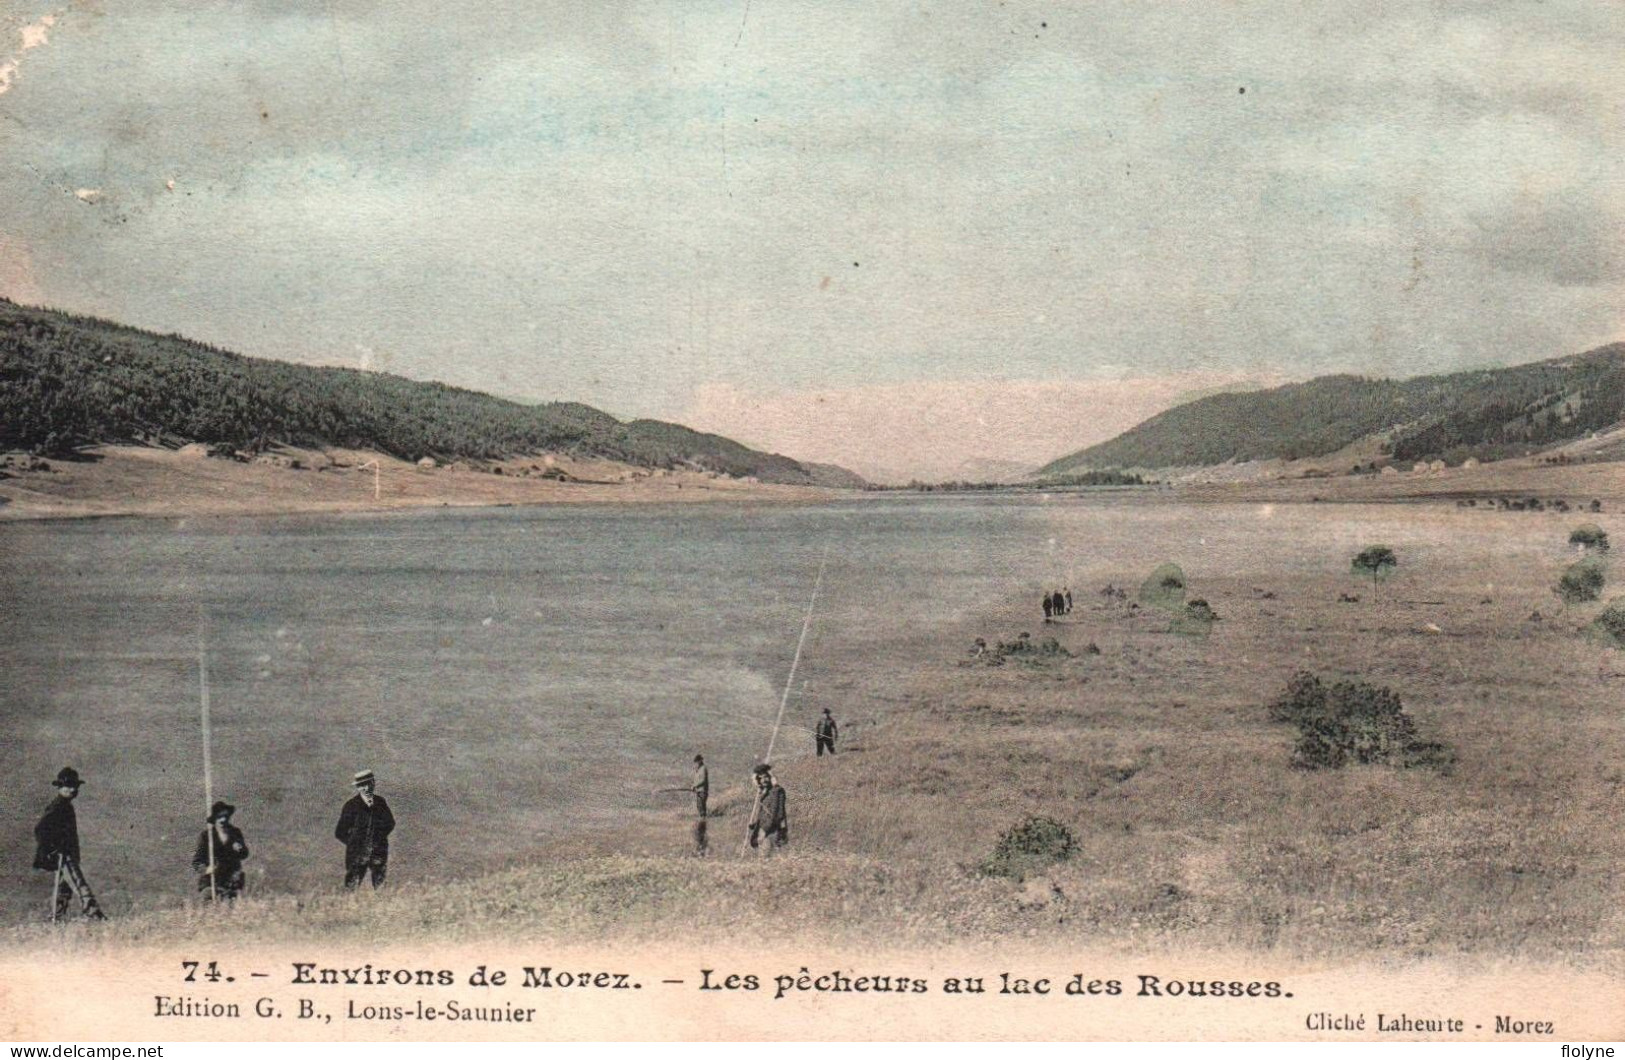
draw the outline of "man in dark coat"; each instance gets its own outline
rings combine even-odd
[[[1052,596],[1046,591],[1042,599],[1042,606],[1044,614],[1044,620],[1046,624],[1050,622],[1054,611],[1054,605]]]
[[[761,850],[765,856],[771,856],[775,848],[785,847],[788,842],[788,823],[785,791],[775,780],[768,765],[763,763],[754,768],[754,778],[757,788],[756,800],[749,822],[749,847]],[[764,837],[767,841],[765,846],[760,843]]]
[[[836,750],[835,743],[838,733],[838,727],[832,716],[829,708],[823,708],[822,718],[818,721],[815,731],[816,752],[818,757],[822,757],[827,749],[829,754],[834,755]]]
[[[193,860],[194,871],[199,875],[198,888],[205,899],[232,901],[242,893],[245,880],[242,864],[249,854],[242,832],[229,822],[236,808],[223,801],[215,801],[206,823],[208,827],[200,834]]]
[[[375,793],[375,776],[369,769],[355,773],[353,783],[358,793],[344,805],[334,836],[345,845],[345,889],[354,889],[369,872],[375,889],[383,884],[386,875],[388,855],[388,836],[395,826],[395,821],[386,801]]]
[[[704,819],[707,815],[708,807],[709,781],[708,770],[702,755],[696,754],[694,758],[694,776],[692,788],[695,797],[697,816]]]
[[[63,918],[72,899],[78,896],[84,917],[97,920],[106,919],[79,866],[80,850],[75,809],[71,806],[83,782],[75,769],[65,766],[52,782],[57,794],[34,829],[37,844],[33,867],[38,870],[53,872],[56,876],[52,921]]]

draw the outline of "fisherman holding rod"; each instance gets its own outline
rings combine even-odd
[[[198,875],[198,891],[209,901],[233,901],[242,893],[245,881],[242,863],[249,855],[243,833],[230,822],[236,808],[223,800],[212,803],[205,830],[200,834],[193,860],[193,869]]]

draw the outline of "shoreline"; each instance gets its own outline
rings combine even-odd
[[[338,450],[280,450],[252,464],[209,458],[196,445],[173,450],[111,445],[90,450],[73,459],[45,459],[41,469],[20,468],[11,456],[0,467],[0,523],[43,523],[116,518],[154,519],[347,515],[443,509],[580,505],[750,503],[787,504],[930,497],[1107,497],[1152,503],[1215,504],[1492,504],[1498,498],[1539,497],[1572,505],[1546,511],[1579,515],[1595,499],[1611,510],[1625,503],[1625,462],[1606,462],[1558,466],[1512,461],[1420,475],[1317,478],[1275,476],[1227,481],[1175,481],[1126,486],[1036,488],[1024,485],[972,490],[846,489],[831,486],[775,484],[700,471],[652,469],[552,455],[474,465],[421,467],[375,453]]]
[[[7,467],[0,478],[0,523],[36,523],[118,518],[154,519],[369,514],[454,508],[492,508],[566,504],[677,504],[731,502],[802,503],[861,493],[827,486],[766,483],[701,471],[649,469],[603,461],[580,461],[554,456],[489,463],[477,468],[466,465],[419,467],[375,452],[279,450],[272,458],[250,463],[210,458],[193,445],[174,450],[112,445],[89,450],[75,459],[44,459],[40,468]]]

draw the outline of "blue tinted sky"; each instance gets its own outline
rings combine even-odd
[[[800,456],[929,471],[981,456],[1038,462],[1114,432],[1192,390],[1339,371],[1404,374],[1560,356],[1621,336],[1625,281],[1625,156],[1618,56],[1625,53],[1625,7],[1606,3],[1137,4],[740,2],[598,3],[0,3],[0,293],[280,358],[380,368],[525,398],[585,400],[617,414],[673,417]]]

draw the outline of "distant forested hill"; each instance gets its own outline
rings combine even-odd
[[[460,388],[351,369],[306,366],[244,356],[172,335],[159,335],[98,320],[20,306],[0,298],[0,448],[52,452],[97,443],[218,443],[246,449],[272,444],[376,450],[405,459],[493,459],[548,451],[603,458],[649,467],[689,467],[780,483],[849,485],[827,469],[751,449],[725,438],[650,419],[626,423],[587,405],[564,402],[528,406]]]
[[[1575,440],[1625,421],[1625,344],[1613,344],[1579,355],[1512,367],[1392,381],[1338,375],[1263,391],[1214,395],[1165,411],[1109,441],[1056,460],[1037,472],[1043,478],[1094,468],[1153,468],[1218,464],[1233,460],[1297,459],[1327,455],[1368,436],[1380,435],[1384,450],[1394,461],[1496,459]]]

